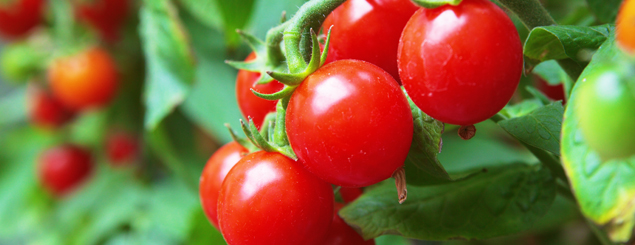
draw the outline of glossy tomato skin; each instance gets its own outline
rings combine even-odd
[[[251,117],[258,129],[260,128],[267,114],[271,112],[275,112],[277,101],[266,100],[258,97],[251,91],[252,88],[258,92],[268,94],[280,91],[284,86],[284,85],[275,80],[266,84],[254,84],[260,77],[260,73],[243,70],[239,70],[236,82],[236,93],[239,107],[242,113],[245,118]],[[256,57],[255,53],[251,53],[246,59],[245,61],[249,61],[255,59]]]
[[[93,167],[90,153],[86,150],[78,146],[66,144],[46,150],[40,157],[39,176],[40,181],[44,187],[54,195],[59,197],[64,195],[75,189],[85,180],[89,177]]]
[[[116,167],[128,165],[134,163],[138,155],[139,149],[139,144],[137,138],[129,133],[121,132],[115,132],[108,136],[106,143],[106,150],[110,165]]]
[[[628,52],[635,55],[635,0],[626,0],[622,2],[616,22],[616,39],[620,46]]]
[[[118,78],[117,69],[113,59],[104,49],[94,47],[83,51],[70,56],[59,58],[53,62],[48,71],[49,83],[54,95],[68,108],[77,111],[104,106],[112,100],[116,93],[118,82]]]
[[[360,196],[363,194],[363,190],[360,188],[351,188],[342,187],[339,191],[342,198],[345,203],[349,203],[355,200]]]
[[[65,108],[58,99],[54,97],[47,91],[42,88],[34,86],[30,86],[28,90],[29,100],[29,114],[32,122],[37,126],[48,129],[56,129],[73,118],[73,113]]]
[[[5,37],[12,38],[17,38],[23,36],[40,23],[45,1],[43,0],[14,0],[4,3],[0,3],[0,34]]]
[[[304,169],[302,165],[278,153],[270,153],[261,151],[250,154],[244,157],[230,170],[223,183],[218,201],[218,218],[222,233],[228,244],[237,245],[250,244],[268,245],[287,244],[323,244],[333,218],[333,193],[330,185],[317,178]]]
[[[363,60],[375,64],[389,73],[399,82],[399,77],[397,63],[397,53],[400,35],[410,17],[418,8],[409,0],[348,0],[337,8],[328,16],[323,24],[323,28],[325,32],[332,26],[330,45],[326,62],[329,63],[336,60],[349,59]]]
[[[92,1],[84,0],[73,0],[73,4],[75,8],[76,16],[81,20],[85,21],[97,29],[105,40],[112,42],[117,40],[119,36],[119,29],[125,21],[128,11],[129,5],[128,0],[96,0]]]
[[[373,64],[357,60],[339,60],[322,67],[306,78],[294,92],[289,101],[286,118],[286,127],[290,144],[300,160],[309,171],[329,183],[345,187],[361,187],[371,185],[388,178],[404,163],[411,143],[413,131],[413,120],[410,108],[406,98],[399,86],[389,74]]]
[[[203,209],[207,217],[214,226],[219,229],[217,213],[217,208],[218,198],[223,181],[234,165],[244,156],[248,153],[248,150],[236,142],[230,142],[216,151],[207,162],[200,178],[199,187],[199,195]]]
[[[364,240],[363,237],[347,224],[338,214],[339,210],[345,206],[340,203],[335,203],[335,207],[334,211],[333,220],[329,232],[325,241],[323,244],[326,245],[374,245],[375,243],[373,239],[368,240]]]
[[[494,115],[507,104],[519,83],[523,65],[523,58],[521,42],[517,30],[505,12],[488,0],[464,0],[457,6],[446,5],[433,9],[420,9],[413,15],[404,29],[400,41],[398,62],[401,80],[407,92],[418,107],[425,113],[442,122],[459,125],[468,125],[478,123]]]

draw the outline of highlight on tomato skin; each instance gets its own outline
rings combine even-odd
[[[41,22],[45,1],[46,0],[8,0],[0,3],[0,36],[11,39],[19,38],[24,36]]]
[[[635,0],[624,0],[621,6],[617,17],[616,24],[616,39],[618,44],[626,51],[632,55],[635,55]]]
[[[49,149],[42,153],[39,159],[39,179],[44,188],[57,197],[63,197],[79,187],[85,180],[89,178],[93,168],[92,157],[89,151],[76,145],[68,144],[64,144]]]
[[[107,137],[106,144],[106,152],[109,160],[109,164],[114,167],[118,167],[133,164],[139,155],[139,140],[135,136],[130,133],[122,131],[117,131],[112,133]]]
[[[334,207],[334,211],[333,220],[326,239],[323,245],[375,245],[374,239],[366,240],[358,233],[352,228],[340,217],[338,213],[344,205],[340,203],[335,203]]]
[[[47,129],[56,129],[73,119],[74,113],[66,109],[57,98],[54,97],[51,93],[36,85],[28,86],[28,105],[29,115],[32,123],[39,127]]]

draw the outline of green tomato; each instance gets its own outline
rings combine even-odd
[[[0,67],[4,76],[7,80],[17,84],[25,82],[30,78],[42,72],[42,68],[46,59],[46,55],[26,43],[15,43],[4,47],[0,56]]]
[[[574,109],[580,121],[580,127],[587,144],[598,153],[603,160],[629,157],[635,154],[635,77],[629,75],[618,65],[611,65],[607,64],[596,68],[580,81],[578,94]]]

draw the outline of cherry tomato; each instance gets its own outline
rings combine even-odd
[[[389,73],[399,82],[399,76],[397,62],[397,53],[400,35],[403,29],[409,19],[418,8],[409,0],[348,0],[336,9],[328,16],[323,24],[323,28],[326,32],[332,25],[331,37],[327,63],[337,60],[346,59],[354,59],[363,60],[375,64]]]
[[[242,113],[245,118],[251,117],[258,128],[262,125],[264,119],[269,112],[275,112],[277,101],[266,100],[258,97],[251,91],[252,88],[258,92],[268,94],[269,94],[282,90],[284,85],[275,80],[266,84],[254,84],[259,79],[260,74],[256,72],[252,72],[244,70],[239,70],[236,82],[236,93],[239,107]],[[249,61],[255,59],[256,57],[255,53],[251,53],[246,59],[245,61]]]
[[[128,133],[122,132],[115,132],[108,137],[106,143],[106,150],[109,162],[113,167],[128,165],[135,162],[134,161],[137,157],[138,152],[139,148],[138,140],[132,135]]]
[[[603,159],[626,158],[635,154],[635,124],[635,81],[632,76],[625,75],[621,70],[614,65],[604,65],[597,68],[579,81],[575,107],[575,112],[579,119],[579,126],[587,143],[592,149],[596,150]]]
[[[54,94],[64,105],[73,110],[81,110],[103,106],[111,101],[115,95],[118,81],[118,76],[116,67],[114,61],[106,51],[100,48],[91,48],[71,56],[59,58],[53,62],[49,69],[48,74],[50,85]]]
[[[390,177],[397,169],[403,165],[410,147],[413,133],[413,119],[407,99],[396,82],[389,74],[373,64],[357,60],[339,60],[324,66],[306,78],[293,93],[288,104],[286,119],[286,128],[291,146],[304,166],[315,175],[330,183],[344,187],[360,187],[374,184]]]
[[[620,44],[622,48],[633,54],[635,53],[635,0],[626,0],[622,3],[616,22],[616,41]]]
[[[549,98],[556,101],[563,101],[563,105],[564,104],[566,97],[565,99],[565,94],[564,87],[562,83],[557,85],[551,85],[544,80],[544,79],[537,77],[535,81],[535,84],[536,88],[542,92]]]
[[[92,168],[92,162],[90,153],[86,150],[77,146],[71,145],[62,145],[47,150],[41,155],[40,160],[39,179],[44,187],[56,196],[63,196],[76,188],[90,175]]]
[[[401,80],[407,92],[418,107],[424,112],[434,118],[446,123],[461,125],[471,125],[487,119],[502,109],[510,99],[519,83],[523,65],[523,57],[521,41],[514,25],[504,11],[488,0],[464,0],[457,6],[446,5],[433,9],[420,9],[413,15],[404,29],[400,41],[398,62]]]
[[[365,241],[362,236],[358,233],[345,222],[338,214],[339,210],[345,205],[339,203],[335,203],[335,207],[334,211],[333,220],[328,234],[326,240],[323,244],[326,245],[374,245],[375,243],[373,239]]]
[[[128,0],[72,0],[77,17],[81,20],[85,21],[97,29],[105,40],[112,42],[117,40],[119,36],[118,30],[124,22],[128,12]]]
[[[59,101],[48,92],[41,88],[34,86],[29,86],[29,114],[32,122],[36,125],[45,128],[54,129],[59,127],[73,118],[73,113],[65,108]]]
[[[40,23],[42,14],[43,7],[45,2],[44,0],[9,0],[7,1],[0,2],[0,34],[9,38],[17,38],[24,35]]]
[[[234,141],[225,145],[216,151],[207,162],[200,179],[199,188],[199,195],[203,209],[207,217],[217,230],[219,228],[217,214],[217,208],[218,198],[223,181],[228,173],[239,160],[249,152],[249,151]]]
[[[278,153],[271,153],[262,151],[250,154],[242,158],[229,172],[222,185],[218,201],[218,218],[222,233],[228,244],[237,245],[250,244],[268,245],[289,244],[322,244],[332,222],[333,208],[333,192],[330,185],[317,178],[304,169],[302,165]]]
[[[339,191],[342,198],[345,203],[348,203],[353,201],[363,194],[363,192],[361,188],[351,188],[341,187]]]

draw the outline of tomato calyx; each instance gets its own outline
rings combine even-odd
[[[247,123],[241,119],[240,121],[242,129],[250,143],[259,149],[269,152],[277,152],[291,159],[296,160],[298,159],[290,144],[287,136],[285,123],[286,117],[286,104],[288,104],[288,98],[280,100],[276,106],[276,112],[267,116],[260,132],[255,125],[251,117],[249,117]]]
[[[461,0],[411,0],[412,2],[421,7],[428,8],[426,9],[431,9],[439,7],[448,4],[454,6],[460,5],[459,4],[463,1]]]

